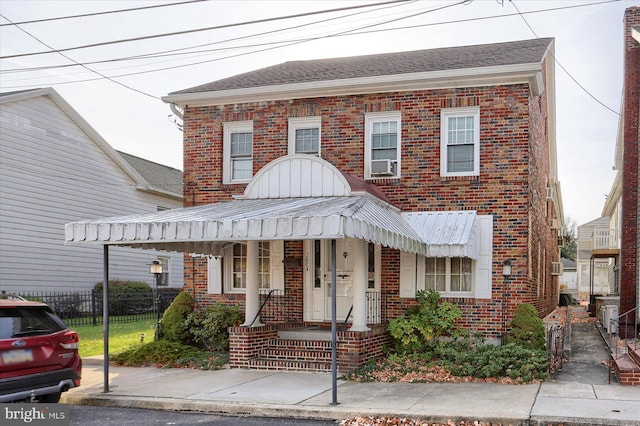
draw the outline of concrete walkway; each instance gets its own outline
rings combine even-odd
[[[277,372],[231,369],[215,371],[171,369],[110,367],[110,393],[103,393],[102,366],[99,361],[87,359],[83,374],[83,386],[63,394],[63,401],[80,404],[195,411],[222,414],[286,417],[341,420],[359,415],[418,418],[436,422],[475,420],[506,425],[544,425],[561,423],[565,425],[640,425],[640,388],[606,384],[608,370],[601,365],[608,355],[596,350],[585,360],[580,341],[589,347],[602,341],[593,324],[582,324],[573,327],[573,355],[565,365],[562,372],[544,384],[506,385],[483,383],[440,383],[432,384],[339,382],[337,394],[338,405],[332,405],[331,373],[315,373]]]

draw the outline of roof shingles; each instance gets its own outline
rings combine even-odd
[[[453,47],[349,57],[287,62],[174,92],[169,95],[207,92],[323,81],[391,75],[396,75],[437,71],[501,66],[531,63],[540,63],[553,40],[552,37],[519,41],[469,46]]]

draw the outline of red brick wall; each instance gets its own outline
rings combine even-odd
[[[627,312],[637,306],[638,272],[639,259],[638,242],[638,177],[639,162],[638,149],[639,131],[638,122],[640,103],[640,44],[631,37],[631,26],[640,26],[640,8],[633,7],[626,10],[624,20],[624,80],[623,103],[623,142],[624,150],[622,180],[623,189],[622,196],[622,218],[620,292],[620,307],[621,313]],[[628,330],[621,323],[620,333],[624,338]],[[627,322],[633,324],[636,316],[632,313]]]
[[[397,207],[404,211],[475,210],[482,215],[494,215],[493,290],[492,300],[450,299],[464,311],[463,324],[482,332],[489,337],[497,337],[502,333],[504,284],[500,266],[505,259],[512,259],[515,274],[509,279],[506,312],[508,318],[520,302],[534,303],[542,317],[555,307],[555,279],[551,276],[550,261],[558,259],[556,241],[549,229],[549,222],[554,213],[545,199],[549,160],[546,127],[546,94],[531,99],[528,84],[364,95],[191,108],[186,108],[184,124],[184,153],[185,205],[230,200],[232,195],[242,193],[245,185],[223,185],[222,180],[223,121],[254,120],[254,173],[272,160],[288,153],[288,117],[322,115],[322,157],[340,169],[356,176],[364,176],[364,113],[398,109],[402,115],[402,179],[379,179],[374,181]],[[440,177],[440,111],[445,107],[480,106],[480,177]],[[382,273],[382,291],[386,293],[390,318],[403,313],[409,301],[398,297],[399,253],[383,248]],[[185,263],[185,288],[194,289],[198,300],[240,302],[244,296],[214,296],[206,294],[206,264],[198,260],[193,268],[188,257]],[[286,291],[294,296],[302,310],[302,274],[287,266]],[[544,273],[538,274],[536,247],[546,247],[546,264],[540,268]],[[301,243],[286,241],[285,250],[295,256],[301,255]],[[538,275],[545,276],[544,291],[540,290]]]

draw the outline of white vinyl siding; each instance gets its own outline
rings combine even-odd
[[[3,103],[0,109],[0,218],[0,258],[3,266],[0,275],[0,288],[8,292],[31,291],[87,291],[103,278],[103,247],[65,245],[64,225],[70,222],[102,217],[152,212],[160,205],[173,208],[182,207],[182,201],[138,190],[134,181],[113,159],[102,147],[102,143],[95,140],[85,122],[74,112],[67,112],[46,96],[35,97]],[[170,259],[169,282],[171,287],[183,287],[183,255],[179,253],[168,253],[112,246],[109,250],[111,279],[143,281],[151,285],[155,281],[147,266],[159,256]]]
[[[297,117],[295,118],[289,118],[289,154],[304,154],[320,156],[321,150],[321,117]]]
[[[223,123],[223,155],[224,159],[223,170],[223,183],[245,183],[250,181],[253,176],[253,121],[239,121],[237,122],[229,122]]]
[[[368,178],[394,178],[400,176],[401,154],[401,113],[398,111],[385,112],[367,113],[365,116],[365,176]],[[372,162],[383,162],[388,161],[391,167],[391,172],[388,174],[378,174],[372,164]]]
[[[480,147],[479,130],[479,108],[474,107],[470,108],[461,108],[443,109],[441,112],[441,176],[475,176],[479,175],[480,168],[479,161],[480,157],[479,153]]]

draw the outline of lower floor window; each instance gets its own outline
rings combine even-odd
[[[425,280],[424,282],[425,290],[435,290],[441,292],[472,292],[472,260],[469,258],[425,258]]]
[[[247,248],[246,244],[236,243],[233,247],[232,276],[232,289],[237,290],[246,288],[247,256]],[[259,285],[260,288],[270,288],[270,249],[268,241],[259,242],[259,263],[258,267]]]

